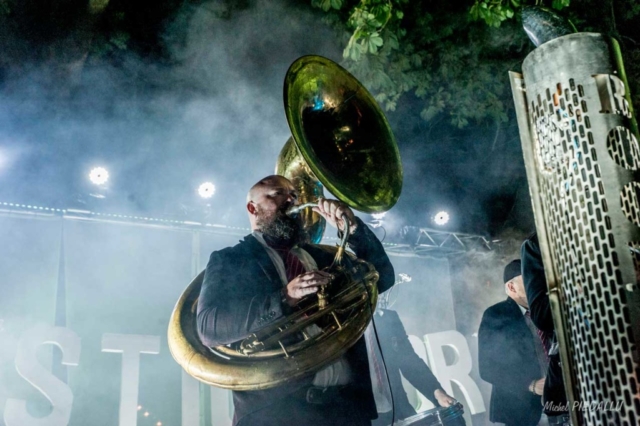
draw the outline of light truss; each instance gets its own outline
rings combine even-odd
[[[16,216],[28,218],[47,219],[60,218],[70,220],[80,220],[162,228],[218,234],[243,236],[251,232],[250,228],[238,227],[194,221],[157,218],[140,215],[130,215],[103,213],[77,209],[65,209],[45,207],[36,205],[0,202],[0,216]],[[490,240],[484,236],[409,226],[404,226],[397,235],[384,237],[383,245],[386,251],[393,256],[422,257],[443,257],[472,251],[491,252],[498,241]],[[333,244],[339,240],[333,237],[325,237],[323,243]]]
[[[432,256],[443,257],[473,251],[487,252],[492,251],[497,241],[491,240],[484,236],[455,232],[408,226],[402,227],[399,234],[398,243],[389,243],[385,244],[385,249],[390,253],[409,256]]]

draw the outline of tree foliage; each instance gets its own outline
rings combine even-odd
[[[544,1],[510,0],[476,0],[470,11],[471,20],[483,20],[488,26],[499,27],[503,21],[514,18],[516,14],[523,6],[532,4],[537,5],[544,4]],[[561,10],[569,6],[571,0],[550,0],[550,6],[554,9]]]
[[[640,41],[636,36],[640,15],[640,3],[636,0],[565,0],[477,0],[424,2],[405,0],[311,0],[310,4],[342,38],[344,63],[373,93],[386,110],[393,111],[403,97],[416,98],[420,116],[427,121],[445,120],[459,129],[473,122],[493,121],[505,122],[512,104],[505,72],[519,69],[523,59],[533,47],[522,29],[519,12],[523,6],[536,4],[554,8],[569,19],[580,31],[596,31],[612,35],[622,42],[629,79],[636,106],[640,104]],[[77,0],[43,3],[36,0],[0,0],[0,46],[4,53],[0,60],[0,70],[15,68],[20,73],[22,63],[47,61],[47,66],[58,60],[60,69],[79,69],[78,64],[84,60],[118,58],[120,52],[132,50],[144,57],[163,58],[162,29],[181,8],[191,5],[212,8],[223,19],[231,19],[233,11],[251,7],[251,0],[173,0],[130,2],[123,0]],[[309,7],[308,1],[300,4],[294,0],[284,1],[297,7]]]
[[[519,12],[523,6],[535,4],[551,7],[566,14],[581,30],[594,30],[625,38],[611,23],[617,20],[626,24],[640,16],[640,6],[633,0],[619,0],[614,7],[598,0],[575,1],[572,5],[568,0],[477,0],[473,2],[414,2],[406,0],[311,0],[312,5],[324,11],[326,19],[338,31],[345,34],[344,65],[370,89],[386,110],[394,110],[403,95],[412,94],[421,100],[420,116],[427,121],[445,118],[454,126],[461,128],[472,122],[481,122],[487,120],[506,122],[511,102],[506,74],[508,70],[517,70],[527,53],[534,48],[525,35],[520,22]],[[629,59],[637,56],[638,42],[626,36],[629,42]],[[602,10],[611,7],[610,18],[602,20]],[[632,62],[630,75],[637,77],[636,65]]]

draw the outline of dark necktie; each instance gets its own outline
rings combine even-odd
[[[279,254],[282,259],[284,263],[286,274],[287,282],[289,282],[299,275],[305,272],[304,266],[297,256],[291,252],[291,247],[287,245],[279,244],[277,242],[267,238],[265,240],[269,246],[275,250]]]

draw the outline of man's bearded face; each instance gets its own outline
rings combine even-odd
[[[298,243],[305,242],[308,238],[306,233],[302,226],[300,216],[291,217],[286,214],[286,207],[278,210],[266,210],[257,206],[256,217],[257,215],[257,224],[262,233],[270,237],[282,240]]]

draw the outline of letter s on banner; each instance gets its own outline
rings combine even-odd
[[[43,344],[55,344],[62,350],[62,364],[69,366],[77,366],[79,361],[81,346],[80,339],[75,332],[67,328],[50,326],[43,323],[39,323],[24,333],[19,341],[15,361],[16,370],[21,376],[44,395],[51,403],[53,407],[52,411],[48,416],[37,418],[30,416],[27,410],[25,400],[17,399],[8,399],[5,406],[4,419],[6,426],[66,426],[69,422],[73,401],[73,395],[69,386],[53,375],[38,362],[36,354],[38,347]]]

